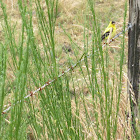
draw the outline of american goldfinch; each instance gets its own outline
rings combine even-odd
[[[107,42],[108,44],[110,42],[110,38],[111,39],[115,36],[116,32],[116,28],[115,23],[114,21],[111,21],[108,26],[105,30],[103,35],[102,36],[102,40],[107,39],[108,39]]]

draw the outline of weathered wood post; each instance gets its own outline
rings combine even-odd
[[[140,96],[140,0],[129,0],[129,23],[131,23],[132,27],[129,31],[128,36],[129,34],[128,45],[128,79],[129,77],[128,91],[130,102],[131,110],[132,122],[132,126],[135,133],[136,131],[136,119],[140,118],[139,106]]]

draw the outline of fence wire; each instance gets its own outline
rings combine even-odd
[[[47,82],[42,86],[35,90],[31,92],[26,96],[25,96],[23,100],[24,100],[34,95],[38,92],[42,90],[46,87],[55,82],[56,80],[57,82],[57,79],[68,73],[68,72],[72,70],[73,71],[75,67],[83,61],[84,61],[86,56],[88,58],[90,57],[94,54],[85,55],[85,52],[81,57],[77,62],[78,63],[74,63],[76,64],[70,66],[67,70],[63,71],[62,73],[58,75],[58,77],[52,80]],[[125,27],[125,30],[118,33],[115,37],[110,40],[110,44],[112,42],[122,34],[129,30],[131,27],[132,29],[132,26],[130,22],[127,27],[126,29]],[[15,104],[10,105],[12,104],[10,104],[5,105],[2,107],[7,107],[6,109],[2,111],[2,114],[4,114],[9,111],[12,107],[20,103],[22,100],[17,101]],[[104,43],[105,44],[101,47],[103,48],[108,44]]]

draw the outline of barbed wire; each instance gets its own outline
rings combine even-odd
[[[47,82],[42,86],[37,89],[29,94],[23,98],[23,100],[28,98],[34,95],[38,92],[42,90],[46,87],[55,82],[56,80],[57,82],[57,79],[61,77],[67,73],[72,70],[73,71],[75,67],[83,61],[84,61],[86,56],[88,58],[90,57],[94,54],[90,54],[85,56],[85,53],[83,53],[83,54],[79,60],[79,61],[76,62],[78,63],[74,63],[76,64],[70,66],[67,70],[63,71],[62,72],[62,73],[58,75],[58,77],[52,80]],[[109,44],[112,42],[122,34],[124,33],[131,28],[132,28],[132,26],[130,22],[127,27],[127,29],[126,27],[124,32],[122,29],[122,31],[118,33],[115,37],[110,40]],[[2,114],[4,114],[9,111],[12,107],[20,103],[22,100],[17,101],[15,104],[10,105],[12,104],[10,104],[5,105],[2,107],[6,107],[8,108],[3,111],[2,110]],[[108,44],[104,43],[105,44],[101,47],[103,48]],[[8,107],[6,106],[10,106]]]

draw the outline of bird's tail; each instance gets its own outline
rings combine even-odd
[[[101,40],[103,41],[105,39],[105,35],[106,34],[102,35]]]

